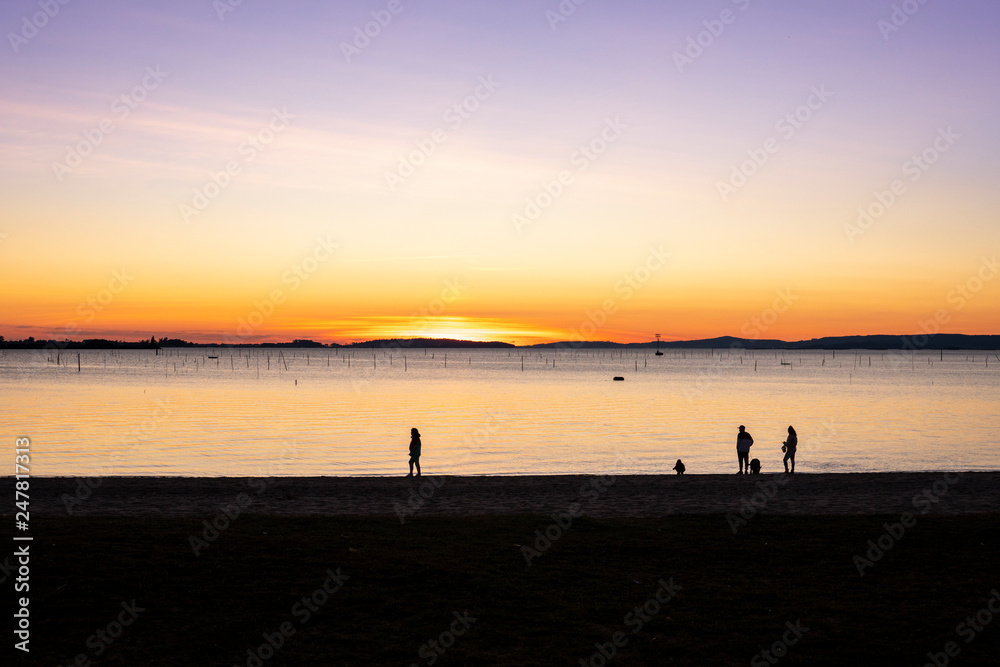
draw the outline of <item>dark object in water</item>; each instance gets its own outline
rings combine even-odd
[[[622,376],[616,376],[612,379],[615,381],[624,381],[624,377]]]

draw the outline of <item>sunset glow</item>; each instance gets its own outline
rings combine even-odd
[[[799,339],[832,335],[917,333],[942,310],[944,332],[995,334],[1000,311],[997,157],[1000,153],[1000,50],[994,36],[1000,10],[995,3],[927,4],[898,32],[878,27],[892,7],[853,0],[813,8],[744,2],[650,4],[587,3],[554,25],[539,3],[407,4],[364,48],[352,47],[356,32],[382,4],[306,3],[279,15],[259,3],[244,3],[221,17],[210,2],[66,5],[35,37],[10,47],[0,65],[0,186],[5,206],[0,218],[0,334],[9,339],[170,336],[205,342],[311,339],[328,343],[399,337],[441,337],[526,343],[579,339],[629,342],[733,336]],[[688,46],[724,8],[735,18],[693,57]],[[0,9],[0,22],[12,30],[35,5],[14,2]]]

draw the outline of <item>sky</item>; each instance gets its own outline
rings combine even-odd
[[[991,1],[731,0],[659,2],[591,0],[483,2],[384,0],[357,2],[7,0],[0,10],[0,334],[8,338],[180,338],[198,341],[258,342],[306,338],[326,342],[419,336],[509,341],[694,339],[726,335],[794,340],[833,335],[999,332],[1000,144],[1000,4]]]

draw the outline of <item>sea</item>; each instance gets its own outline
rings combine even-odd
[[[435,475],[670,474],[677,459],[682,459],[689,474],[737,472],[736,435],[741,424],[755,438],[750,458],[759,458],[764,473],[782,471],[781,447],[790,424],[798,431],[797,471],[804,473],[895,471],[980,471],[1000,469],[1000,357],[992,351],[667,350],[657,357],[652,349],[501,348],[196,348],[151,350],[0,350],[0,421],[13,458],[15,438],[29,438],[32,476],[388,476],[406,474],[410,428],[422,433],[422,472]]]

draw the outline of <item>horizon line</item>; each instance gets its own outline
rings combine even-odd
[[[18,340],[7,340],[0,336],[0,347],[49,343],[59,346],[72,345],[83,345],[87,343],[112,343],[126,345],[155,345],[159,347],[193,346],[198,347],[257,347],[278,346],[293,347],[297,344],[302,347],[359,347],[375,343],[427,341],[460,343],[464,346],[484,346],[499,345],[518,348],[563,345],[578,347],[590,345],[649,346],[660,344],[666,346],[727,340],[742,341],[752,344],[776,343],[783,344],[799,344],[830,340],[886,338],[914,338],[925,337],[929,340],[939,337],[1000,338],[1000,334],[970,334],[953,332],[921,333],[906,334],[856,334],[814,337],[806,339],[788,340],[773,338],[749,338],[727,335],[706,338],[625,342],[610,340],[555,340],[520,345],[501,340],[475,340],[433,336],[378,338],[347,343],[333,342],[325,343],[309,339],[294,339],[290,341],[236,342],[197,342],[165,336],[158,339],[154,336],[131,340],[96,337],[79,339],[36,338],[32,336]]]

